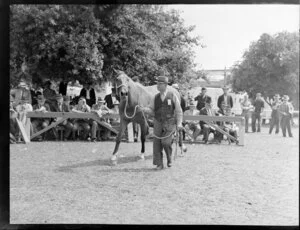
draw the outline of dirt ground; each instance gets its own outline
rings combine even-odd
[[[293,128],[294,138],[283,138],[281,134],[277,135],[269,135],[266,128],[262,128],[262,133],[253,133],[245,134],[245,147],[225,144],[218,145],[188,144],[188,151],[185,156],[175,160],[172,168],[156,171],[152,164],[152,142],[146,142],[146,161],[138,161],[138,156],[140,149],[140,143],[122,143],[120,152],[126,157],[118,158],[118,166],[111,166],[109,161],[115,142],[100,142],[96,143],[80,142],[35,142],[28,144],[11,144],[10,161],[10,224],[30,224],[45,223],[68,224],[78,223],[87,224],[203,224],[244,225],[299,225],[299,128]]]

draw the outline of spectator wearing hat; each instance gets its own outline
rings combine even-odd
[[[115,88],[111,88],[111,94],[106,95],[104,99],[108,108],[111,109],[115,108],[114,107],[114,101],[118,100],[119,102],[120,100],[120,99],[118,95],[116,95],[116,90]]]
[[[201,120],[200,122],[200,126],[203,131],[203,140],[205,144],[208,144],[208,138],[210,133],[213,133],[215,141],[219,142],[218,135],[214,128],[208,125],[208,124]],[[200,110],[200,115],[215,116],[216,116],[216,114],[212,109],[212,102],[211,98],[207,98],[205,102],[205,107]]]
[[[157,80],[157,88],[159,93],[155,95],[154,100],[150,104],[148,108],[143,107],[143,111],[150,114],[154,114],[154,130],[153,132],[155,136],[153,140],[153,164],[156,165],[158,170],[162,169],[164,168],[163,161],[163,150],[165,151],[167,158],[167,166],[170,167],[172,166],[172,142],[173,140],[172,135],[176,130],[176,123],[179,130],[182,130],[182,111],[179,100],[175,94],[168,87],[168,77],[164,76],[159,76]],[[166,137],[161,139],[155,137]]]
[[[83,134],[82,139],[87,141],[90,130],[90,127],[88,119],[75,119],[74,126],[74,130],[79,130],[79,128],[82,128],[83,130]],[[72,112],[80,113],[84,113],[92,111],[91,110],[89,106],[89,105],[86,104],[86,102],[85,98],[81,97],[80,97],[78,101],[78,103],[72,110]]]
[[[104,104],[106,102],[100,97],[97,98],[97,103],[92,106],[91,112],[93,112],[97,114],[100,118],[100,120],[105,121],[102,117],[102,116],[110,113],[110,109]],[[90,124],[92,128],[91,129],[91,137],[93,142],[96,142],[97,138],[97,132],[98,130],[101,131],[101,127],[95,120],[91,120],[91,122]],[[102,138],[98,137],[98,141],[99,140]],[[103,135],[107,136],[107,134],[106,133]],[[108,131],[106,128],[105,131],[106,132]]]
[[[13,106],[15,107],[19,104],[24,102],[24,97],[31,105],[32,101],[31,95],[30,91],[29,86],[25,81],[26,80],[21,80],[17,87],[18,88],[13,89],[10,91],[10,95],[14,98]]]
[[[261,117],[264,107],[264,102],[261,97],[261,93],[257,93],[256,96],[256,98],[253,103],[254,111],[252,113],[252,132],[260,132],[261,130]],[[257,130],[256,127],[256,120],[257,122]]]
[[[54,112],[69,112],[71,111],[69,105],[65,104],[67,103],[63,103],[64,101],[64,97],[61,95],[63,94],[57,94],[56,97],[56,101],[57,101],[54,105],[53,113]],[[63,140],[66,141],[70,135],[72,131],[75,131],[73,123],[67,119],[68,120],[66,120],[59,124],[58,125],[57,127],[62,127],[66,130],[64,130],[64,135]],[[54,129],[55,136],[58,141],[58,130],[56,129]],[[68,100],[66,97],[65,100]],[[55,122],[57,120],[56,118]]]
[[[223,101],[225,102],[225,106],[228,107],[232,108],[233,106],[233,101],[232,96],[228,94],[229,90],[229,87],[228,86],[224,86],[223,89],[223,93],[222,95],[218,97],[217,106],[218,106],[220,110],[221,109],[221,105]]]
[[[206,100],[211,100],[211,97],[207,95],[206,96],[207,90],[204,86],[203,88],[202,86],[201,93],[193,99],[196,101],[197,101],[197,110],[199,110],[199,111],[206,106],[205,105]]]
[[[280,95],[279,94],[275,94],[274,99],[270,104],[271,108],[272,108],[271,117],[270,123],[269,134],[271,134],[274,127],[275,125],[275,134],[278,134],[279,132],[279,114],[278,109],[281,103],[279,99],[280,97]]]
[[[243,99],[241,102],[242,116],[244,116],[245,120],[245,132],[248,133],[249,121],[250,116],[251,112],[253,109],[253,105],[252,105],[250,100],[249,99],[248,94],[244,94]]]
[[[193,140],[191,141],[195,142],[200,133],[201,129],[200,125],[198,121],[188,121],[188,119],[185,123],[185,127],[187,131],[191,130],[193,134]],[[200,114],[200,111],[196,109],[196,105],[194,101],[191,101],[190,105],[189,106],[189,110],[186,111],[185,110],[184,115],[188,115],[195,116]]]
[[[80,92],[80,95],[78,96],[82,97],[86,99],[86,104],[90,106],[91,108],[92,106],[92,105],[96,103],[96,96],[94,88],[92,88],[92,83],[88,83],[87,85],[86,83]]]
[[[56,102],[56,92],[54,88],[54,83],[51,81],[49,80],[45,82],[45,89],[43,90],[43,94],[46,100],[46,102],[50,107],[50,108],[52,111]]]
[[[47,127],[50,123],[50,119],[48,118],[31,118],[31,122],[33,127],[34,134],[35,133]],[[49,104],[45,102],[46,100],[44,96],[42,95],[38,95],[37,98],[37,104],[33,105],[33,111],[38,112],[47,112],[51,111],[50,108]],[[44,134],[42,138],[42,136],[38,136],[36,139],[40,141],[41,141],[46,138],[45,137]]]
[[[284,95],[283,97],[283,101],[279,106],[278,108],[280,123],[283,135],[283,137],[286,137],[286,130],[288,131],[289,137],[293,137],[291,130],[291,122],[292,116],[294,109],[291,103],[288,102],[289,98],[289,96],[288,95]]]

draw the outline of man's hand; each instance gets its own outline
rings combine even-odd
[[[177,126],[179,132],[180,131],[184,130],[184,126],[183,128],[182,124],[178,124]]]

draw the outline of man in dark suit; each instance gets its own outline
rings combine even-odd
[[[114,107],[114,100],[116,100],[120,101],[120,97],[119,99],[118,95],[116,95],[116,91],[115,88],[113,88],[111,89],[112,93],[107,95],[106,95],[104,99],[106,103],[106,105],[109,109],[113,109]]]
[[[86,100],[86,104],[90,106],[91,108],[92,106],[92,105],[96,103],[96,95],[94,89],[90,86],[92,86],[92,83],[89,83],[85,85],[80,92],[80,95],[78,96],[85,98]]]
[[[220,96],[219,96],[218,100],[217,105],[219,108],[220,109],[222,109],[222,102],[226,103],[225,104],[225,107],[229,107],[232,108],[233,106],[233,101],[232,96],[228,94],[229,88],[228,86],[224,86],[223,89],[224,94]]]
[[[211,100],[211,97],[207,95],[206,94],[207,90],[204,86],[201,90],[201,93],[193,99],[196,101],[197,101],[197,108],[196,106],[197,110],[201,111],[200,110],[205,107],[205,104],[206,100]]]
[[[212,127],[208,125],[208,124],[201,120],[200,122],[200,126],[203,131],[203,140],[205,144],[208,144],[208,138],[210,133],[214,133],[214,139],[218,141],[219,144],[219,141],[218,136],[216,130]],[[211,98],[207,98],[205,102],[205,107],[200,110],[200,115],[215,116],[216,116],[216,114],[212,109],[212,102]]]
[[[69,106],[65,103],[63,103],[63,97],[61,94],[57,94],[56,97],[56,101],[58,101],[54,104],[53,109],[54,112],[70,112],[70,110]],[[65,129],[63,141],[64,140],[65,142],[70,135],[74,128],[73,124],[70,121],[66,120],[65,121],[59,124],[58,126],[62,126]],[[58,133],[57,129],[54,129],[55,136],[58,141]]]

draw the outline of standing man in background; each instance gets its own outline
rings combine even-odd
[[[225,104],[225,108],[226,107],[232,108],[233,106],[233,101],[232,96],[228,94],[229,88],[228,86],[224,86],[223,89],[223,93],[224,91],[223,95],[219,96],[217,103],[217,107],[218,105],[219,109],[222,109],[222,102],[226,103]]]
[[[199,111],[206,106],[205,105],[206,100],[210,100],[211,102],[211,97],[207,95],[206,94],[207,90],[204,86],[201,90],[201,93],[193,99],[196,101],[197,101],[197,110],[199,110]]]
[[[283,137],[286,137],[286,130],[288,131],[289,137],[293,137],[291,130],[291,122],[292,116],[294,109],[291,103],[288,102],[289,98],[289,96],[288,95],[284,95],[282,104],[279,105],[279,109],[278,109],[280,117],[280,122],[283,135]]]
[[[257,92],[255,101],[253,102],[254,110],[252,114],[252,132],[261,132],[261,117],[264,107],[264,102],[261,97],[261,93],[258,93]],[[256,127],[256,119],[258,124],[257,125],[257,130]]]
[[[95,90],[91,87],[92,85],[92,83],[90,82],[88,83],[84,86],[80,92],[80,95],[79,96],[84,98],[86,99],[86,103],[89,107],[93,107],[91,106],[96,103],[96,97]]]
[[[242,116],[244,116],[245,120],[245,132],[248,133],[249,120],[251,112],[251,111],[253,108],[253,107],[250,100],[249,99],[248,94],[244,94],[243,100],[241,102]]]
[[[178,97],[170,90],[167,89],[168,83],[168,77],[164,76],[159,76],[157,82],[157,88],[159,92],[151,103],[149,108],[143,108],[144,112],[154,115],[154,132],[153,130],[155,136],[153,140],[153,164],[157,166],[156,169],[160,170],[164,168],[163,161],[163,150],[165,151],[167,159],[167,166],[170,167],[172,166],[172,147],[173,137],[172,133],[176,132],[176,123],[179,130],[182,130],[182,111]],[[158,138],[156,137],[166,137],[164,138]]]
[[[276,127],[275,134],[278,134],[279,132],[279,113],[278,109],[281,103],[279,99],[280,98],[279,94],[275,94],[274,98],[274,102],[273,100],[270,105],[272,109],[271,118],[270,123],[269,134],[271,134],[274,126]]]

